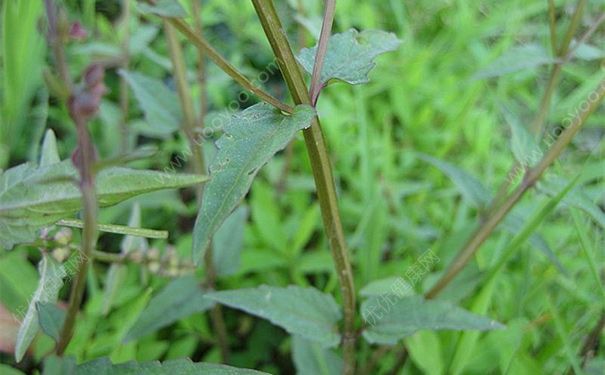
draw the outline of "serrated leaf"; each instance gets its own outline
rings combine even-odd
[[[163,375],[174,375],[178,374],[199,375],[261,375],[266,373],[253,370],[237,368],[219,364],[205,363],[195,363],[188,359],[169,360],[161,363],[157,361],[149,362],[130,362],[119,364],[112,364],[109,358],[105,357],[94,360],[77,366],[74,357],[66,357],[60,358],[55,356],[51,356],[46,359],[44,363],[44,375],[97,375],[101,374],[122,375],[144,374]]]
[[[153,136],[164,137],[173,133],[179,129],[182,119],[182,115],[177,94],[160,81],[137,72],[131,72],[120,70],[119,74],[123,77],[131,88],[150,128],[141,129],[146,135]]]
[[[153,5],[146,3],[138,3],[138,9],[144,14],[152,14],[164,17],[177,18],[181,18],[187,16],[187,14],[183,7],[180,4],[178,0],[156,0]]]
[[[208,293],[207,297],[220,303],[266,319],[283,328],[289,333],[299,335],[304,338],[317,342],[324,347],[332,347],[338,344],[340,337],[336,326],[341,317],[341,313],[339,308],[332,296],[313,288],[304,288],[296,286],[291,286],[284,288],[263,285],[257,288],[241,289]]]
[[[269,105],[261,103],[253,106],[231,117],[224,126],[224,133],[217,142],[218,151],[210,166],[210,173],[211,179],[205,188],[200,210],[196,219],[193,235],[193,258],[195,263],[200,263],[213,235],[248,192],[254,178],[262,166],[268,162],[273,155],[285,147],[298,131],[308,127],[315,115],[315,111],[309,106],[297,106],[292,115],[284,115]]]
[[[10,169],[0,174],[0,247],[10,249],[16,244],[34,241],[39,229],[53,224],[78,212],[81,204],[80,192],[75,182],[79,175],[69,160],[38,168],[28,163]],[[102,170],[97,176],[96,185],[98,204],[102,207],[113,205],[138,195],[159,190],[186,187],[206,181],[206,176],[188,175],[178,175],[152,171],[136,170],[127,168],[115,167]]]
[[[296,369],[298,375],[336,375],[342,373],[343,363],[342,359],[333,351],[329,349],[323,348],[318,344],[312,341],[307,340],[295,334],[292,338],[292,351],[293,359]]]
[[[362,332],[365,339],[371,343],[394,345],[400,340],[420,330],[490,330],[504,327],[500,323],[485,317],[473,314],[461,308],[446,302],[435,300],[426,300],[419,296],[415,296],[403,298],[398,298],[394,297],[388,300],[381,297],[377,297],[366,300],[361,306],[362,315],[368,323],[368,327]]]
[[[360,33],[353,28],[345,32],[335,34],[330,37],[321,75],[321,84],[326,85],[332,78],[352,84],[360,84],[369,82],[368,73],[375,67],[374,59],[381,54],[398,49],[401,42],[394,34],[378,30],[367,30]],[[312,73],[317,49],[316,47],[302,49],[298,56],[298,60],[307,72]]]
[[[164,289],[151,299],[148,306],[143,311],[134,325],[125,337],[127,342],[154,332],[179,320],[187,317],[195,313],[206,311],[211,308],[214,304],[211,300],[207,299],[197,280],[192,276],[186,276],[171,281]]]
[[[513,47],[493,62],[473,75],[473,78],[478,79],[498,77],[507,74],[523,70],[537,67],[542,65],[555,63],[556,61],[542,45],[532,44]]]
[[[60,337],[60,333],[65,319],[66,313],[55,304],[46,302],[38,302],[36,306],[40,326],[43,332],[58,342]]]
[[[249,210],[244,206],[240,206],[228,217],[216,233],[213,240],[213,255],[212,257],[216,273],[220,276],[226,276],[235,274],[238,270],[240,265],[240,255],[243,244],[244,229]]]
[[[46,131],[41,150],[40,161],[39,165],[43,167],[60,162],[60,158],[58,152],[55,133],[50,129]]]
[[[40,328],[38,318],[38,314],[36,308],[36,304],[40,302],[48,302],[52,303],[56,302],[60,290],[63,284],[63,278],[67,275],[62,266],[49,255],[44,254],[38,266],[40,276],[37,289],[31,298],[27,312],[22,320],[17,337],[15,352],[15,358],[17,362],[20,362]]]

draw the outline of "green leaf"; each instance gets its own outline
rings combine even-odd
[[[425,300],[420,296],[415,296],[403,298],[397,298],[392,295],[367,299],[361,306],[362,315],[368,324],[368,328],[363,331],[364,338],[371,343],[394,345],[400,340],[420,330],[490,330],[503,327],[501,324],[491,319],[473,314],[452,304],[436,300]]]
[[[323,348],[317,343],[312,341],[307,340],[295,334],[292,338],[292,353],[295,366],[298,375],[334,375],[342,373],[343,363],[342,359],[333,351],[329,349]]]
[[[8,365],[2,364],[0,364],[0,373],[4,375],[24,375],[24,373]]]
[[[380,296],[389,293],[395,293],[399,297],[403,297],[410,296],[414,294],[414,290],[412,286],[408,283],[403,280],[399,277],[390,277],[373,281],[364,286],[359,292],[361,296],[367,297]],[[405,283],[403,287],[399,287],[401,283]],[[394,285],[398,286],[396,290],[394,290]]]
[[[214,236],[213,245],[213,262],[217,275],[222,276],[234,275],[238,271],[240,264],[240,255],[243,244],[244,229],[248,214],[248,209],[244,206],[240,206],[228,217],[219,229]]]
[[[476,207],[482,207],[488,204],[491,198],[491,193],[482,184],[478,179],[453,164],[437,159],[427,155],[418,153],[417,156],[421,159],[431,164],[439,169],[451,179],[458,188],[465,199],[472,203]]]
[[[330,37],[321,76],[321,85],[326,85],[330,80],[334,79],[353,84],[360,84],[369,82],[368,73],[375,67],[374,59],[381,54],[398,49],[401,42],[394,34],[378,30],[367,30],[360,33],[353,28],[345,32],[336,34]],[[303,49],[298,56],[298,60],[307,72],[312,73],[317,49],[316,47]]]
[[[38,302],[36,306],[40,326],[43,332],[58,342],[60,337],[60,333],[65,319],[66,313],[55,304],[46,302]]]
[[[213,306],[213,302],[205,297],[205,293],[201,288],[197,280],[192,276],[186,276],[174,280],[167,285],[163,290],[153,297],[134,325],[125,337],[127,342],[154,332],[179,320],[187,317],[195,313],[206,311]]]
[[[534,68],[542,65],[555,63],[556,61],[543,46],[535,44],[527,44],[520,46],[516,46],[507,51],[500,57],[486,67],[476,73],[472,78],[479,79],[498,77],[507,74],[523,70]]]
[[[510,111],[504,109],[504,116],[511,129],[511,149],[515,158],[520,165],[524,167],[531,167],[541,159],[544,153],[540,149],[533,136],[519,121]]]
[[[15,351],[15,358],[17,362],[20,362],[37,333],[39,328],[38,314],[36,310],[36,304],[40,302],[48,302],[52,303],[57,302],[58,294],[63,284],[63,279],[67,274],[61,265],[53,259],[50,255],[44,254],[38,266],[40,276],[37,289],[31,298],[27,312],[22,320],[18,333]]]
[[[12,168],[0,174],[0,247],[9,249],[18,243],[32,242],[36,239],[37,231],[79,211],[81,204],[80,192],[74,181],[79,177],[70,160],[38,168],[28,163]],[[201,183],[206,180],[206,176],[188,175],[177,175],[153,171],[136,170],[118,167],[103,169],[97,176],[96,185],[98,204],[102,207],[113,205],[137,195],[164,189],[179,188]]]
[[[273,155],[285,147],[298,131],[308,127],[315,115],[315,111],[309,106],[297,106],[292,115],[284,115],[269,105],[261,103],[253,106],[231,117],[224,126],[224,133],[217,142],[218,151],[210,166],[211,179],[205,189],[201,206],[195,224],[193,235],[193,258],[196,263],[201,262],[212,236],[248,192],[254,178],[262,166],[268,162]]]
[[[423,374],[430,375],[439,375],[444,374],[444,363],[440,338],[434,331],[420,331],[406,339],[406,346],[409,352],[410,358]]]
[[[170,135],[179,129],[182,119],[182,115],[177,94],[160,81],[137,72],[131,72],[120,70],[119,74],[124,78],[133,91],[136,99],[145,116],[146,121],[149,125],[149,129],[140,129],[145,135],[163,137]]]
[[[178,0],[156,0],[154,5],[149,4],[141,2],[137,3],[138,9],[144,14],[152,14],[164,17],[177,18],[181,18],[187,16],[187,14],[183,7],[180,4]]]
[[[44,375],[97,375],[101,374],[124,375],[142,374],[165,375],[187,374],[192,375],[260,375],[265,373],[253,370],[237,368],[219,364],[205,363],[195,363],[188,359],[182,359],[166,361],[162,363],[157,361],[149,362],[130,362],[119,364],[112,364],[109,358],[105,357],[94,360],[77,366],[74,357],[66,357],[60,358],[55,356],[51,356],[46,359],[44,363]]]
[[[48,129],[46,133],[43,142],[41,152],[39,165],[42,167],[61,162],[58,152],[55,134],[52,129]]]
[[[242,289],[209,293],[207,297],[220,303],[266,319],[283,328],[289,333],[299,335],[307,339],[317,342],[324,347],[332,347],[337,345],[340,339],[337,329],[337,323],[341,317],[340,310],[332,296],[321,292],[313,288],[305,288],[294,286],[282,288],[263,285],[257,288]]]

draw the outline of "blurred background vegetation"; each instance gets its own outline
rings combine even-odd
[[[358,290],[373,281],[400,276],[429,248],[441,258],[439,264],[415,288],[419,292],[428,290],[478,222],[478,209],[467,186],[447,177],[464,169],[494,194],[514,161],[510,121],[527,127],[538,112],[551,65],[547,0],[338,1],[334,31],[380,29],[395,32],[403,42],[399,50],[380,58],[367,86],[332,85],[323,92],[318,109],[332,156],[344,225],[353,259]],[[577,354],[605,309],[602,284],[604,269],[603,213],[605,202],[603,151],[605,111],[601,105],[549,175],[549,181],[569,181],[579,175],[578,189],[570,195],[583,197],[584,208],[569,198],[536,230],[535,241],[528,241],[500,274],[483,312],[506,325],[505,329],[482,334],[463,367],[458,362],[461,332],[419,332],[405,342],[411,356],[403,372],[436,374],[457,373],[562,374],[576,361],[583,361]],[[175,89],[161,23],[152,17],[141,16],[132,2],[128,19],[122,19],[123,2],[116,0],[65,0],[68,20],[81,22],[89,36],[67,46],[72,77],[77,77],[92,60],[110,65],[106,80],[109,91],[91,128],[101,158],[110,159],[144,144],[159,149],[155,157],[134,163],[145,168],[188,170],[185,135],[148,124],[132,92],[126,115],[121,112],[119,67],[156,78]],[[339,297],[338,285],[313,192],[314,184],[301,137],[263,168],[244,204],[247,208],[239,265],[218,280],[219,290],[259,286],[311,285]],[[0,169],[36,159],[45,128],[56,131],[62,158],[68,158],[76,145],[75,130],[65,110],[46,88],[43,73],[51,61],[42,30],[43,2],[3,0],[0,103]],[[197,361],[219,361],[206,315],[197,314],[126,345],[119,340],[124,322],[134,321],[147,301],[140,300],[150,286],[155,293],[170,280],[164,271],[128,263],[116,289],[109,291],[108,264],[96,263],[89,276],[86,303],[69,351],[82,361],[108,355],[115,361],[167,359],[189,357]],[[201,5],[204,33],[217,49],[250,77],[258,77],[272,62],[272,53],[249,1],[204,0]],[[100,223],[127,224],[134,204],[141,206],[141,227],[169,230],[170,240],[149,240],[148,248],[189,261],[195,204],[193,191],[153,193],[101,211]],[[232,352],[230,364],[275,373],[292,373],[291,342],[287,333],[267,322],[230,309],[224,309]],[[547,116],[547,130],[561,127],[605,77],[605,29],[602,24],[564,68]],[[25,303],[37,286],[36,262],[40,257],[38,250],[24,246],[0,254],[0,281],[2,309],[0,344],[2,362],[12,365],[11,343],[16,327],[9,314]],[[486,242],[474,261],[440,297],[468,307],[478,306],[478,282],[519,228],[499,231]],[[203,91],[196,82],[196,49],[184,42],[195,102],[207,95],[206,127],[212,127],[242,90],[209,62]],[[277,1],[294,45],[301,47],[313,45],[321,23],[322,2],[317,0]],[[548,185],[530,192],[513,212],[521,225],[548,196]],[[579,28],[579,36],[592,26],[605,9],[604,0],[588,0]],[[577,2],[555,1],[559,40],[563,36]],[[53,346],[49,338],[41,336],[21,369],[30,371]],[[397,361],[402,345],[386,351],[377,365],[377,373],[387,373]],[[103,251],[120,253],[122,236],[103,233],[98,246]],[[279,73],[274,71],[265,85],[276,96],[289,100]],[[585,370],[598,374],[605,368],[605,350],[600,345]],[[375,348],[359,340],[359,363],[366,364]],[[437,169],[423,154],[450,163]],[[210,158],[213,149],[212,136],[205,145]],[[253,99],[236,105],[242,109],[255,103]],[[122,59],[126,50],[130,53],[127,68]],[[589,270],[595,265],[600,281]]]

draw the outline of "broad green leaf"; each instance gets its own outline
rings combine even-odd
[[[351,29],[346,32],[335,34],[330,37],[321,76],[322,85],[328,84],[330,80],[334,79],[346,82],[350,84],[360,84],[369,82],[368,73],[375,67],[374,59],[381,54],[398,49],[401,42],[394,34],[378,30],[368,30],[361,32]],[[312,73],[317,49],[316,47],[302,49],[298,56],[298,60],[307,72]]]
[[[81,203],[80,192],[74,181],[78,178],[77,172],[69,160],[38,168],[28,163],[10,169],[0,174],[0,247],[9,249],[18,243],[32,242],[36,237],[37,231],[79,211]],[[127,168],[115,167],[102,170],[97,176],[96,185],[98,204],[102,207],[113,205],[138,195],[163,189],[180,188],[200,183],[206,180],[206,176],[169,174],[155,171],[136,170]]]
[[[60,337],[60,333],[65,319],[66,313],[55,304],[46,302],[38,302],[36,306],[38,313],[38,318],[40,326],[43,332],[58,342]]]
[[[240,265],[240,254],[242,249],[243,243],[244,228],[248,214],[248,209],[244,206],[240,206],[228,217],[219,229],[214,236],[213,245],[213,255],[212,257],[216,273],[220,276],[226,276],[235,274],[238,270]]]
[[[45,134],[43,141],[41,152],[39,166],[43,167],[54,164],[60,162],[60,158],[58,152],[55,133],[49,128]]]
[[[211,179],[205,188],[200,210],[196,220],[193,235],[193,258],[196,263],[200,263],[213,235],[248,192],[254,178],[262,166],[268,162],[273,155],[285,147],[298,131],[308,127],[315,115],[315,111],[309,106],[297,106],[292,115],[284,115],[269,105],[261,103],[248,108],[242,112],[236,114],[226,121],[224,128],[224,133],[217,142],[218,151],[210,166]]]
[[[119,364],[112,364],[109,358],[105,357],[78,365],[73,357],[61,357],[52,356],[45,359],[43,375],[97,375],[101,374],[122,375],[147,374],[160,375],[175,375],[179,374],[198,375],[260,375],[265,373],[253,370],[237,368],[219,364],[205,363],[195,363],[188,359],[169,360],[161,363],[157,361],[149,362],[130,362]]]
[[[153,5],[147,3],[141,2],[137,3],[139,9],[142,13],[147,14],[152,14],[164,17],[181,18],[187,16],[187,14],[183,7],[180,4],[178,0],[156,0]]]
[[[342,373],[343,363],[342,359],[332,350],[321,347],[318,343],[307,340],[295,334],[292,338],[292,351],[293,359],[296,369],[298,375],[336,375]]]
[[[0,303],[10,311],[21,319],[26,313],[31,295],[34,293],[37,287],[38,273],[35,266],[31,264],[27,257],[27,252],[0,252]]]
[[[480,181],[455,165],[423,154],[416,154],[419,158],[431,164],[442,171],[444,173],[451,179],[458,188],[465,199],[472,203],[476,207],[482,207],[488,204],[491,198],[491,193],[484,187]]]
[[[304,338],[317,342],[324,347],[332,347],[337,345],[340,339],[336,324],[342,316],[339,308],[332,296],[321,292],[313,288],[304,288],[296,286],[291,286],[284,288],[263,285],[257,288],[242,289],[209,293],[207,297],[220,303],[266,319],[283,328],[289,333],[299,335]]]
[[[523,70],[534,68],[542,65],[555,63],[556,61],[543,46],[535,44],[527,44],[520,46],[516,46],[507,51],[500,57],[486,67],[476,73],[472,78],[479,79],[498,77],[507,74]]]
[[[367,297],[380,296],[385,294],[390,293],[394,294],[399,297],[405,297],[410,296],[414,294],[414,290],[412,286],[404,280],[399,277],[389,277],[383,279],[375,280],[369,283],[362,288],[359,292],[361,296]],[[401,283],[403,283],[404,287],[401,287]]]
[[[130,341],[154,332],[179,320],[187,317],[195,313],[206,311],[212,307],[214,303],[205,297],[205,293],[201,288],[198,281],[192,276],[187,276],[173,280],[164,289],[151,299],[148,306],[143,311],[137,321],[127,334],[126,341]]]
[[[136,99],[145,116],[145,119],[149,126],[149,129],[141,129],[146,135],[153,136],[164,137],[173,133],[179,129],[182,119],[182,115],[177,94],[160,81],[137,72],[130,72],[122,70],[119,73],[126,81],[133,91]]]
[[[52,303],[56,302],[60,290],[63,284],[63,279],[66,275],[65,271],[62,266],[49,255],[44,254],[38,266],[39,272],[39,280],[37,289],[31,297],[30,303],[27,312],[21,321],[21,325],[18,333],[15,351],[15,357],[17,362],[21,361],[28,348],[39,330],[38,314],[36,310],[36,304],[40,302],[48,302]]]
[[[441,342],[439,337],[436,332],[430,331],[420,331],[406,339],[406,345],[411,359],[417,367],[421,370],[423,374],[430,375],[439,375],[444,374],[444,368],[445,366],[443,358]]]
[[[361,306],[362,315],[368,324],[368,328],[363,331],[363,335],[369,343],[394,345],[400,340],[420,330],[488,330],[502,328],[501,324],[491,319],[473,314],[452,304],[435,300],[425,300],[420,296],[415,296],[403,298],[397,298],[393,296],[386,296],[391,298],[382,297],[367,299]]]

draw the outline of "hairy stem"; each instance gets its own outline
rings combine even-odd
[[[353,374],[355,369],[355,291],[352,271],[339,213],[337,197],[328,153],[319,120],[316,116],[309,128],[304,131],[304,137],[313,172],[324,225],[328,237],[344,303],[343,359],[344,363],[343,374]],[[291,94],[296,104],[312,104],[310,99],[301,70],[295,58],[276,11],[272,0],[252,0],[254,6],[266,35],[277,59],[278,64]]]
[[[433,298],[443,290],[464,267],[471,259],[479,248],[524,194],[528,190],[539,180],[548,167],[552,165],[583,126],[590,115],[598,106],[605,96],[605,80],[600,83],[597,90],[590,94],[586,102],[580,106],[580,111],[566,129],[561,133],[556,141],[539,163],[528,171],[519,187],[509,195],[500,207],[488,216],[484,222],[479,226],[448,268],[442,277],[437,281],[436,285],[427,292],[426,297]]]
[[[231,77],[243,87],[262,100],[285,112],[292,113],[292,108],[255,85],[232,65],[222,56],[200,35],[196,34],[194,30],[189,27],[182,19],[166,18],[167,21],[178,30],[192,43],[209,58],[218,65],[218,67]]]

